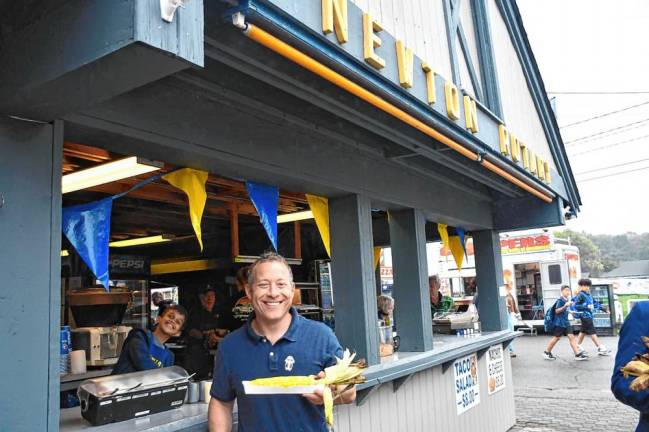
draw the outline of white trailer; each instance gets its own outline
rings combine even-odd
[[[529,326],[542,326],[545,311],[552,306],[559,296],[562,285],[569,285],[575,295],[577,287],[577,282],[581,277],[581,269],[579,251],[577,247],[569,244],[568,240],[557,238],[548,232],[536,232],[531,234],[521,235],[501,234],[501,244],[504,284],[512,286],[524,323]],[[472,288],[475,275],[475,265],[472,240],[468,239],[466,247],[467,251],[461,272],[459,271],[451,254],[438,243],[429,249],[429,273],[439,273],[443,285],[452,296],[458,298],[473,295]]]

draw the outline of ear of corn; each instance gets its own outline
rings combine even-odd
[[[629,388],[633,391],[638,392],[643,391],[649,388],[649,352],[641,355],[638,355],[624,366],[620,370],[625,378],[632,376],[636,378],[630,383]],[[649,337],[642,336],[641,339],[645,346],[649,349]]]
[[[251,384],[259,386],[274,387],[283,387],[306,386],[314,385],[318,383],[314,376],[279,376],[277,377],[266,378],[262,378],[256,379],[251,381]]]
[[[359,384],[365,381],[365,377],[361,374],[366,366],[363,360],[352,364],[355,354],[351,354],[349,350],[345,350],[343,358],[336,358],[336,364],[324,369],[325,377],[321,379],[316,379],[315,376],[284,376],[254,379],[249,383],[253,385],[268,387],[282,387],[309,386],[319,384],[326,384],[323,391],[323,396],[325,419],[330,429],[333,425],[333,413],[334,397],[331,386],[338,385]]]

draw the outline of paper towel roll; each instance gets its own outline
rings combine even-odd
[[[71,372],[73,374],[79,374],[86,373],[87,369],[86,368],[86,357],[85,350],[75,350],[70,352],[70,356]]]
[[[202,392],[201,397],[201,401],[206,402],[204,403],[209,403],[211,398],[210,391],[211,389],[212,381],[207,380],[201,382]]]

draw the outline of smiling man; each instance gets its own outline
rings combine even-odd
[[[284,258],[274,253],[268,253],[263,255],[251,266],[246,291],[254,310],[246,325],[229,335],[219,346],[216,357],[209,409],[209,426],[211,432],[229,432],[232,426],[232,412],[235,398],[238,406],[238,431],[327,431],[322,404],[322,394],[296,395],[245,395],[241,381],[265,377],[297,375],[318,375],[327,367],[336,363],[335,356],[342,357],[342,348],[332,331],[324,324],[303,318],[291,306],[295,288],[291,270]],[[349,403],[355,400],[355,388],[342,394],[338,402]]]

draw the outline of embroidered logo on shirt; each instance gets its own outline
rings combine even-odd
[[[285,370],[288,371],[292,371],[295,361],[294,357],[289,355],[285,359]]]

